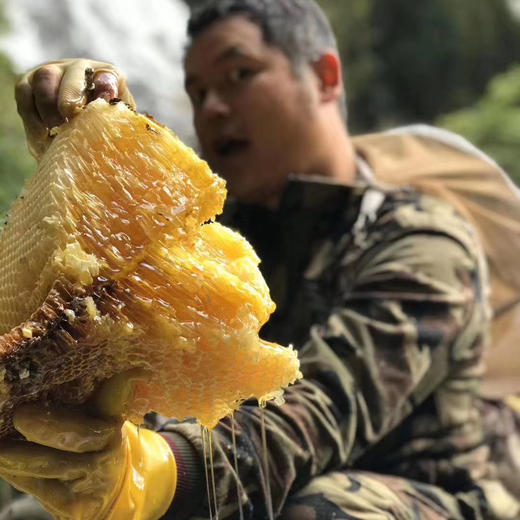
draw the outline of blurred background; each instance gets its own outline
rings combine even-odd
[[[349,123],[352,133],[366,132],[414,122],[432,123],[461,133],[496,159],[516,181],[520,182],[519,148],[520,138],[520,0],[425,0],[421,2],[406,0],[320,0],[336,30],[345,67],[345,80],[349,104]],[[0,0],[0,211],[6,211],[26,177],[33,172],[34,164],[26,151],[22,129],[13,100],[14,76],[47,60],[81,56],[114,62],[126,72],[140,110],[150,112],[177,132],[185,140],[194,145],[189,105],[183,91],[181,64],[186,21],[191,8],[202,0],[110,0],[84,0],[77,2],[70,0]]]

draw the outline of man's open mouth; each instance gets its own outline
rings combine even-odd
[[[246,150],[249,145],[249,141],[242,139],[229,138],[220,140],[216,143],[214,148],[217,155],[222,158],[226,158],[242,152]]]

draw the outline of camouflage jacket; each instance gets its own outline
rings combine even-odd
[[[220,518],[236,517],[239,496],[246,518],[265,518],[269,492],[275,514],[281,510],[287,497],[317,475],[342,468],[364,469],[432,483],[454,494],[470,518],[491,518],[487,505],[501,495],[500,486],[493,478],[476,405],[478,388],[483,369],[481,357],[486,344],[489,318],[486,265],[473,229],[448,204],[406,189],[383,190],[365,183],[349,187],[309,178],[291,180],[277,212],[239,204],[228,206],[223,222],[241,231],[251,241],[262,260],[261,266],[278,308],[262,332],[263,337],[298,347],[304,380],[286,390],[284,406],[269,404],[263,412],[253,403],[245,403],[233,417],[237,446],[238,475],[234,465],[231,419],[224,420],[212,433],[216,494]],[[200,429],[196,424],[167,421],[161,428],[172,432],[174,451],[179,462],[179,483],[171,518],[209,518]],[[267,451],[262,450],[262,421],[266,428]]]

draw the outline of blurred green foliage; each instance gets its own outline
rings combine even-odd
[[[417,121],[432,122],[440,114],[473,104],[482,94],[489,80],[496,74],[505,70],[513,62],[520,62],[520,22],[512,16],[506,0],[429,0],[425,2],[411,2],[407,0],[318,0],[328,14],[337,35],[339,48],[344,64],[345,82],[349,104],[349,127],[355,133]]]
[[[7,57],[0,53],[0,176],[0,213],[5,213],[23,185],[24,179],[31,175],[35,167],[35,163],[27,150],[23,128],[19,117],[17,113],[14,98],[15,75]],[[5,23],[0,13],[0,31],[5,27]]]
[[[463,135],[473,143],[496,160],[511,176],[520,185],[520,155],[519,151],[520,137],[520,65],[516,65],[507,72],[496,76],[490,81],[486,93],[474,106],[456,111],[438,118],[436,123],[441,126]]]

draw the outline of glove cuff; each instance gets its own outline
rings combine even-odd
[[[186,520],[195,516],[195,512],[200,509],[201,505],[204,501],[206,494],[206,486],[204,469],[199,452],[196,449],[188,439],[179,433],[168,431],[161,431],[160,434],[168,442],[176,460],[178,476],[175,498],[164,519]]]

